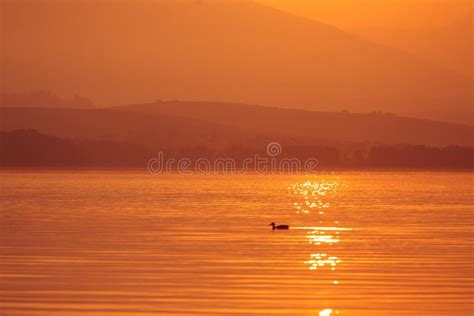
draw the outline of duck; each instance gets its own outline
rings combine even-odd
[[[289,228],[289,226],[287,225],[275,225],[275,223],[273,222],[270,224],[268,225],[273,227],[272,228],[274,231],[275,229],[280,230],[288,230]]]

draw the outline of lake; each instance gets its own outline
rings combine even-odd
[[[289,315],[293,316],[378,315],[473,315],[474,256],[473,174],[468,172],[346,172],[324,172],[312,175],[168,175],[154,176],[138,171],[5,171],[1,172],[0,291],[0,314],[33,316],[96,315]],[[290,225],[289,231],[272,231],[270,222]]]

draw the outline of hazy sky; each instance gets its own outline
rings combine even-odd
[[[472,11],[474,0],[256,0],[262,3],[286,11],[335,26],[349,32],[369,39],[413,54],[436,65],[453,70],[464,75],[472,76],[474,70],[472,62],[472,40],[473,36]]]
[[[0,60],[4,82],[0,86],[6,91],[51,90],[62,96],[83,95],[102,105],[148,102],[159,98],[167,100],[220,101],[301,108],[323,111],[339,111],[343,109],[356,112],[382,111],[414,116],[431,115],[446,117],[445,111],[453,112],[453,117],[464,119],[472,104],[470,79],[464,72],[469,68],[472,55],[470,48],[470,20],[462,19],[463,23],[445,32],[421,36],[419,31],[402,32],[400,40],[386,32],[381,34],[382,38],[370,37],[370,41],[351,34],[351,30],[343,25],[401,27],[420,25],[442,25],[441,21],[452,21],[467,14],[467,2],[440,0],[262,0],[303,12],[319,20],[347,30],[347,32],[248,1],[214,0],[111,1],[107,0],[80,1],[50,0],[0,0],[4,12],[2,38],[4,46]],[[406,54],[402,48],[418,45],[417,54]],[[450,52],[445,57],[437,52]],[[463,5],[466,10],[456,9]]]
[[[331,24],[342,27],[357,28],[373,27],[396,28],[412,28],[439,27],[450,23],[454,20],[467,16],[472,13],[472,0],[256,0],[259,2],[292,12],[299,15],[316,19]]]

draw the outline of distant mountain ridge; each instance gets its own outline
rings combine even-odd
[[[465,125],[397,116],[389,113],[372,112],[367,114],[343,112],[321,112],[275,108],[243,104],[211,102],[197,102],[175,101],[163,102],[159,101],[154,103],[114,107],[115,109],[160,115],[176,116],[222,124],[243,130],[252,131],[264,134],[291,137],[297,137],[315,140],[357,142],[367,142],[387,144],[421,144],[439,146],[455,144],[471,146],[474,142],[474,126]]]
[[[0,107],[27,107],[31,106],[49,108],[93,108],[94,106],[92,101],[86,97],[75,95],[70,99],[66,99],[58,96],[50,91],[46,90],[38,90],[36,91],[31,91],[20,93],[6,93],[0,94]]]
[[[172,0],[152,1],[104,1],[5,0],[1,3],[4,14],[3,30],[2,85],[6,91],[50,88],[62,95],[70,95],[76,91],[89,96],[99,104],[117,104],[141,102],[156,98],[194,100],[212,100],[327,111],[348,110],[354,112],[384,111],[405,115],[427,113],[437,119],[443,119],[445,110],[449,108],[464,122],[472,122],[472,84],[468,77],[435,67],[412,56],[341,31],[326,24],[299,17],[249,1],[176,1]]]
[[[223,148],[231,144],[263,144],[270,141],[278,141],[289,144],[335,144],[347,142],[381,144],[411,144],[437,146],[457,145],[472,146],[474,138],[474,127],[470,126],[394,116],[389,114],[374,113],[364,114],[317,112],[283,109],[249,105],[205,102],[183,102],[176,101],[116,107],[103,109],[75,109],[1,108],[1,129],[8,131],[19,129],[35,129],[42,133],[61,137],[109,140],[145,145],[151,148],[175,148],[205,144],[217,148]]]
[[[198,143],[206,143],[218,147],[225,143],[233,142],[242,138],[244,133],[234,128],[198,120],[166,115],[153,115],[138,112],[108,109],[72,109],[32,108],[0,108],[1,118],[1,130],[8,131],[26,129],[32,129],[48,135],[73,139],[104,140],[129,143],[141,145],[154,149],[166,148],[168,151],[192,145]]]

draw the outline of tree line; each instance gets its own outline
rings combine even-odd
[[[283,159],[297,159],[304,161],[310,158],[317,159],[321,169],[339,168],[358,169],[474,169],[474,148],[457,146],[435,147],[420,145],[375,145],[349,150],[340,146],[314,145],[281,144],[283,149],[277,156],[269,156],[263,144],[252,144],[230,143],[226,146],[217,148],[210,143],[191,145],[175,146],[168,148],[162,147],[150,148],[146,146],[114,141],[66,139],[42,134],[35,130],[15,130],[7,132],[0,132],[0,166],[5,168],[12,167],[83,167],[106,168],[145,168],[149,159],[155,157],[159,152],[163,152],[166,157],[178,160],[184,158],[194,161],[201,158],[211,161],[224,158],[232,158],[238,164],[257,155],[263,158],[271,158],[278,162]]]

